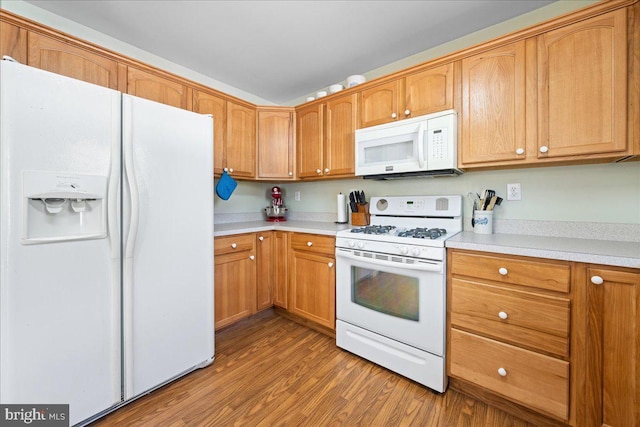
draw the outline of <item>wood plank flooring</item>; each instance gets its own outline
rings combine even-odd
[[[335,340],[267,310],[216,333],[216,360],[209,367],[199,370],[144,397],[93,423],[92,427],[105,426],[315,426],[487,426],[534,427],[529,424],[503,412],[452,390],[440,395],[418,384],[336,347]]]

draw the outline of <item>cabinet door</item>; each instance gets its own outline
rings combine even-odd
[[[255,138],[256,118],[255,109],[247,107],[227,101],[227,110],[226,166],[230,175],[237,177],[251,178],[255,177]]]
[[[462,101],[460,151],[461,157],[460,164],[465,167],[496,162],[525,160],[526,125],[525,114],[525,42],[521,41],[494,49],[462,60]]]
[[[453,108],[453,64],[448,64],[409,75],[405,79],[405,99],[404,106],[399,106],[405,110],[398,113],[402,117],[413,117],[436,112]]]
[[[396,80],[363,90],[360,94],[361,104],[361,127],[367,127],[390,122],[397,120],[398,116],[398,100],[401,89],[401,80]]]
[[[355,160],[354,156],[355,148],[355,133],[357,117],[357,94],[352,94],[328,101],[326,105],[326,128],[324,152],[325,164],[324,175],[333,177],[340,176],[354,176],[355,172]]]
[[[316,178],[323,176],[323,141],[324,137],[323,128],[323,118],[324,104],[314,104],[297,110],[297,142],[297,160],[298,176],[301,178]]]
[[[22,64],[27,64],[27,30],[5,22],[0,21],[0,58],[6,54]]]
[[[273,301],[274,305],[287,309],[288,305],[287,301],[288,295],[288,255],[289,247],[288,243],[289,239],[289,233],[275,230],[274,235],[274,242],[273,246],[274,250],[273,265]]]
[[[335,261],[332,257],[301,251],[293,250],[290,262],[290,280],[289,311],[300,316],[333,330],[335,329],[335,272],[334,265]]]
[[[127,93],[136,96],[179,108],[186,109],[191,108],[188,97],[188,87],[179,83],[132,67],[128,67],[127,80]]]
[[[538,39],[538,89],[540,98],[538,112],[539,158],[626,151],[627,95],[627,79],[626,8],[618,10],[543,34]]]
[[[117,62],[108,58],[54,39],[29,32],[28,65],[58,74],[117,90],[123,89],[119,83],[119,67]]]
[[[214,285],[215,329],[222,328],[256,312],[256,267],[255,256],[249,251],[241,252],[215,256]]]
[[[271,179],[294,179],[294,133],[293,129],[294,123],[292,111],[270,111],[258,111],[258,178]]]
[[[207,93],[195,90],[193,92],[193,111],[202,114],[210,114],[213,116],[214,134],[213,144],[214,146],[214,174],[218,175],[222,174],[225,163],[225,139],[226,117],[226,105],[227,101],[223,98]]]
[[[640,273],[623,272],[604,267],[587,269],[588,325],[586,356],[587,360],[587,403],[588,425],[597,426],[638,426],[640,422],[640,366],[638,362],[640,354]]]
[[[274,232],[270,232],[257,233],[257,240],[256,244],[257,252],[257,285],[256,289],[257,303],[257,310],[259,311],[273,306],[273,288],[275,276],[274,271]]]

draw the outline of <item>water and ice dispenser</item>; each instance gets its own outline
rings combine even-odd
[[[98,175],[87,175],[31,171],[24,171],[23,176],[23,221],[22,244],[30,244],[74,240],[103,238],[107,236],[107,177]]]

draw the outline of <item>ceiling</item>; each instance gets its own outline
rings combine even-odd
[[[344,80],[349,75],[363,73],[546,5],[555,0],[456,0],[390,1],[376,0],[334,1],[200,0],[162,1],[140,0],[27,0],[27,2],[212,78],[277,104],[283,104]]]

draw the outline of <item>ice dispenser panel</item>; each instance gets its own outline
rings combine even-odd
[[[28,171],[23,173],[23,223],[22,244],[44,243],[61,241],[103,238],[107,236],[107,176]]]

